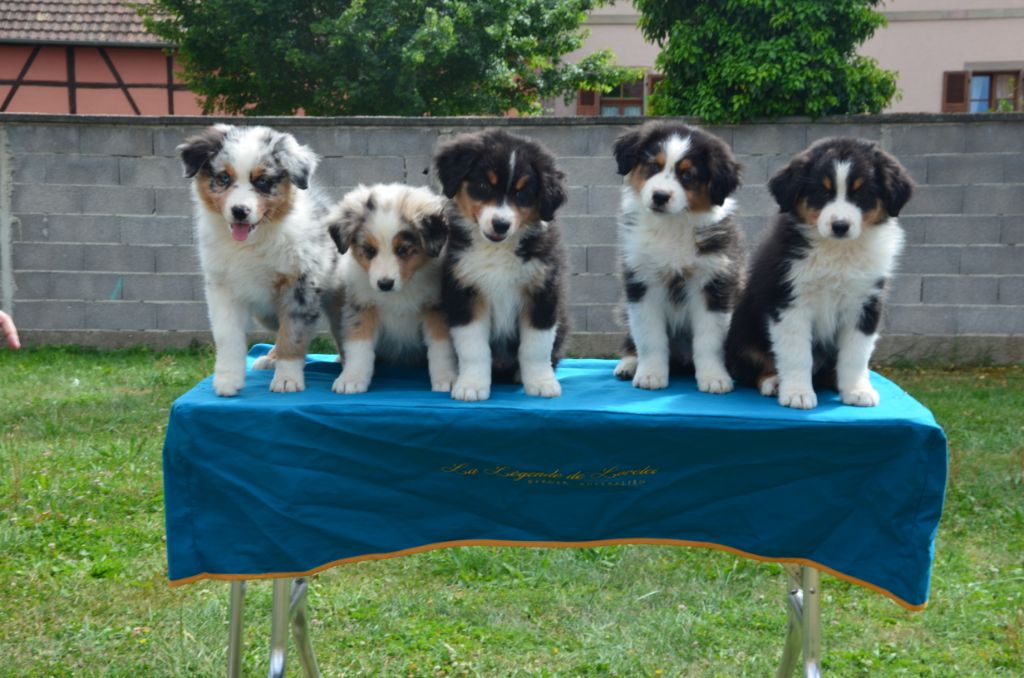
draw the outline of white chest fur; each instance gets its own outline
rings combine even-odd
[[[517,328],[517,323],[524,304],[525,293],[533,286],[540,284],[546,270],[545,264],[536,260],[525,261],[515,253],[515,242],[495,243],[478,241],[472,250],[460,257],[455,266],[455,273],[463,283],[477,288],[487,301],[490,312],[491,332],[492,337],[502,337],[514,334]]]

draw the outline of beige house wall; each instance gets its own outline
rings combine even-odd
[[[897,72],[902,95],[885,112],[941,112],[943,71],[1024,70],[1024,0],[889,0],[881,8],[890,23],[862,46],[860,53],[877,59],[882,67]],[[657,46],[645,42],[636,24],[639,15],[628,0],[621,0],[592,12],[587,25],[591,35],[582,49],[567,55],[566,60],[573,61],[601,49],[612,49],[621,65],[643,67],[652,73],[659,50]],[[576,115],[575,101],[567,104],[560,100],[549,103],[549,111],[557,116]]]

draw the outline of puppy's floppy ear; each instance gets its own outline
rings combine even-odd
[[[360,186],[348,193],[336,207],[331,210],[325,221],[328,233],[340,253],[344,254],[352,244],[359,229],[364,223],[367,213],[375,208],[372,192],[364,186]]]
[[[437,176],[442,185],[442,192],[448,199],[453,198],[472,167],[484,150],[483,142],[477,135],[465,134],[456,137],[440,145],[434,156],[433,162]]]
[[[888,214],[893,217],[897,217],[902,209],[912,196],[914,183],[906,169],[890,154],[876,147],[874,162],[882,199]]]
[[[645,135],[642,128],[638,128],[623,134],[616,139],[613,146],[613,154],[617,163],[617,172],[621,175],[625,175],[629,173],[636,164],[642,147]]]
[[[309,185],[309,180],[319,160],[315,153],[307,146],[299,144],[291,134],[279,132],[272,143],[272,152],[274,157],[288,175],[292,183],[299,189],[307,189]]]
[[[176,148],[183,164],[185,178],[192,178],[216,155],[220,152],[223,147],[226,134],[230,127],[225,125],[210,126],[200,134],[189,137],[180,145]]]
[[[729,148],[722,142],[712,139],[709,148],[707,159],[709,171],[709,189],[711,202],[716,205],[722,205],[725,199],[737,189],[740,183],[740,173],[742,166],[736,161]]]
[[[539,216],[542,221],[549,221],[553,220],[557,209],[567,200],[568,195],[565,183],[565,174],[556,167],[550,156],[544,155],[542,161],[535,165],[540,185],[539,198]]]
[[[436,211],[423,215],[416,225],[426,253],[429,257],[438,257],[446,244],[449,233],[449,226],[443,207]]]
[[[810,156],[805,152],[793,158],[788,165],[776,172],[768,182],[768,188],[779,206],[782,212],[788,212],[793,210],[802,194],[804,187],[807,183],[806,174],[810,164]]]

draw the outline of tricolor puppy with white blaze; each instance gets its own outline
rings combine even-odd
[[[369,389],[377,358],[393,363],[420,363],[426,358],[433,391],[449,392],[456,377],[456,359],[440,306],[441,290],[441,258],[448,236],[444,199],[424,187],[411,187],[399,184],[380,184],[369,187],[360,186],[346,195],[327,218],[328,231],[343,256],[341,268],[346,291],[343,327],[343,370],[332,386],[337,393],[362,393]]]
[[[905,238],[896,218],[912,194],[913,181],[898,161],[873,142],[850,138],[828,138],[813,144],[772,177],[768,185],[781,211],[753,259],[748,284],[735,311],[727,342],[727,362],[734,377],[743,384],[757,387],[764,396],[777,396],[781,405],[807,410],[817,406],[815,387],[838,389],[843,403],[860,406],[876,406],[880,397],[869,381],[868,363],[878,337],[883,300]]]
[[[342,293],[339,276],[340,256],[321,224],[329,203],[309,185],[318,160],[314,152],[290,135],[265,127],[240,127],[218,124],[186,140],[178,149],[187,178],[192,178],[196,238],[216,352],[213,387],[219,396],[235,396],[244,387],[246,364],[246,329],[251,316],[276,333],[275,348],[254,367],[275,370],[270,389],[276,392],[303,391],[305,355],[322,310],[326,312],[332,334],[339,346]]]
[[[567,196],[563,173],[556,168],[554,157],[537,142],[498,130],[460,135],[439,146],[433,164],[449,201],[448,212],[451,230],[442,283],[442,304],[459,361],[459,375],[451,394],[454,399],[469,401],[489,399],[492,380],[521,381],[527,394],[545,397],[559,396],[562,389],[553,372],[568,330],[564,281],[567,274],[566,250],[553,218]]]
[[[677,123],[651,122],[623,134],[613,146],[619,173],[625,175],[619,229],[629,331],[624,354],[614,372],[621,379],[631,379],[634,387],[659,390],[668,386],[670,370],[695,375],[700,391],[725,394],[734,388],[724,362],[724,344],[730,316],[742,284],[744,263],[741,232],[735,220],[735,202],[729,197],[740,184],[740,167],[724,141],[707,132]]]

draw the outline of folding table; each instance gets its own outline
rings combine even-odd
[[[306,675],[317,675],[316,662],[306,629],[306,576],[340,564],[399,556],[444,547],[478,545],[588,547],[612,544],[661,544],[708,547],[785,565],[792,581],[787,596],[789,630],[778,675],[789,675],[802,651],[805,676],[820,672],[820,570],[880,593],[907,609],[922,610],[927,602],[934,541],[943,501],[947,460],[945,435],[929,411],[894,383],[872,373],[882,405],[867,409],[841,405],[837,395],[824,392],[815,411],[789,410],[747,388],[723,396],[700,393],[691,379],[677,378],[663,391],[642,391],[612,377],[612,360],[567,359],[557,367],[564,394],[552,400],[526,396],[519,385],[496,386],[486,403],[462,403],[430,390],[425,369],[380,367],[368,393],[342,396],[329,390],[340,369],[334,356],[311,355],[306,365],[306,391],[292,394],[269,393],[270,371],[249,371],[245,389],[235,398],[216,398],[208,377],[178,399],[172,407],[163,453],[169,576],[172,586],[205,579],[232,581],[229,676],[239,671],[244,581],[274,578],[270,675],[282,675],[290,620]],[[257,344],[250,353],[250,363],[270,347]]]

